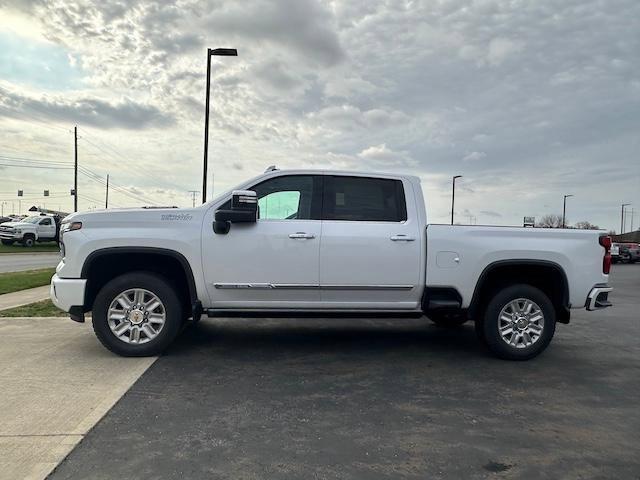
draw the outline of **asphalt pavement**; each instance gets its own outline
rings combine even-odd
[[[640,388],[640,265],[615,265],[612,276],[614,307],[602,312],[574,311],[570,325],[559,325],[554,341],[545,353],[529,362],[509,362],[493,358],[477,343],[472,324],[453,331],[436,328],[426,320],[252,319],[206,319],[184,332],[171,349],[148,370],[51,475],[52,479],[119,478],[326,479],[525,478],[573,479],[582,478],[640,479],[640,414],[638,407]]]
[[[31,270],[50,267],[55,267],[60,261],[60,253],[36,253],[17,253],[0,254],[0,273],[9,272]]]

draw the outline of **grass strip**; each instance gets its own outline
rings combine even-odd
[[[15,243],[12,245],[6,245],[0,244],[0,254],[7,253],[24,253],[49,252],[53,253],[59,251],[59,245],[55,242],[48,242],[46,243],[37,243],[32,247],[25,247],[19,243]]]
[[[55,272],[55,268],[48,268],[44,269],[32,270],[17,272],[0,273],[0,294],[5,294],[27,289],[46,285],[50,283],[51,278]]]

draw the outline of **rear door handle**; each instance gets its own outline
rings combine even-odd
[[[413,241],[416,239],[414,237],[410,237],[406,235],[402,234],[397,234],[399,235],[394,235],[390,237],[390,240],[393,241],[406,241],[408,242]]]
[[[294,239],[311,239],[315,238],[315,234],[310,234],[303,232],[295,232],[297,233],[293,233],[289,234],[289,238]]]

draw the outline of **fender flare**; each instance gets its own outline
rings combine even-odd
[[[479,307],[480,299],[480,293],[482,286],[491,272],[498,268],[509,266],[534,266],[550,268],[560,274],[562,286],[561,305],[565,310],[568,318],[568,311],[571,306],[569,292],[569,286],[566,273],[560,264],[549,260],[519,259],[510,259],[508,260],[500,260],[492,262],[484,268],[477,280],[469,307],[470,312],[475,313]]]
[[[107,247],[95,250],[88,255],[82,266],[80,278],[87,279],[91,265],[97,258],[107,255],[114,254],[125,254],[129,253],[142,254],[149,253],[157,255],[167,256],[176,259],[184,269],[187,280],[187,284],[190,298],[189,299],[193,309],[199,308],[200,303],[197,297],[197,292],[194,275],[190,264],[183,254],[174,250],[156,247],[135,247],[120,246],[116,247]]]

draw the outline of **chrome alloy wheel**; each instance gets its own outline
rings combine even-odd
[[[107,315],[108,325],[115,336],[123,342],[131,344],[144,344],[154,339],[161,332],[166,320],[166,310],[161,300],[153,293],[147,290],[135,288],[127,290],[117,295],[110,304]]]
[[[539,305],[529,299],[523,298],[519,298],[513,300],[503,307],[499,316],[498,327],[499,333],[503,341],[512,347],[519,348],[526,348],[534,344],[541,338],[544,328],[544,315]]]

